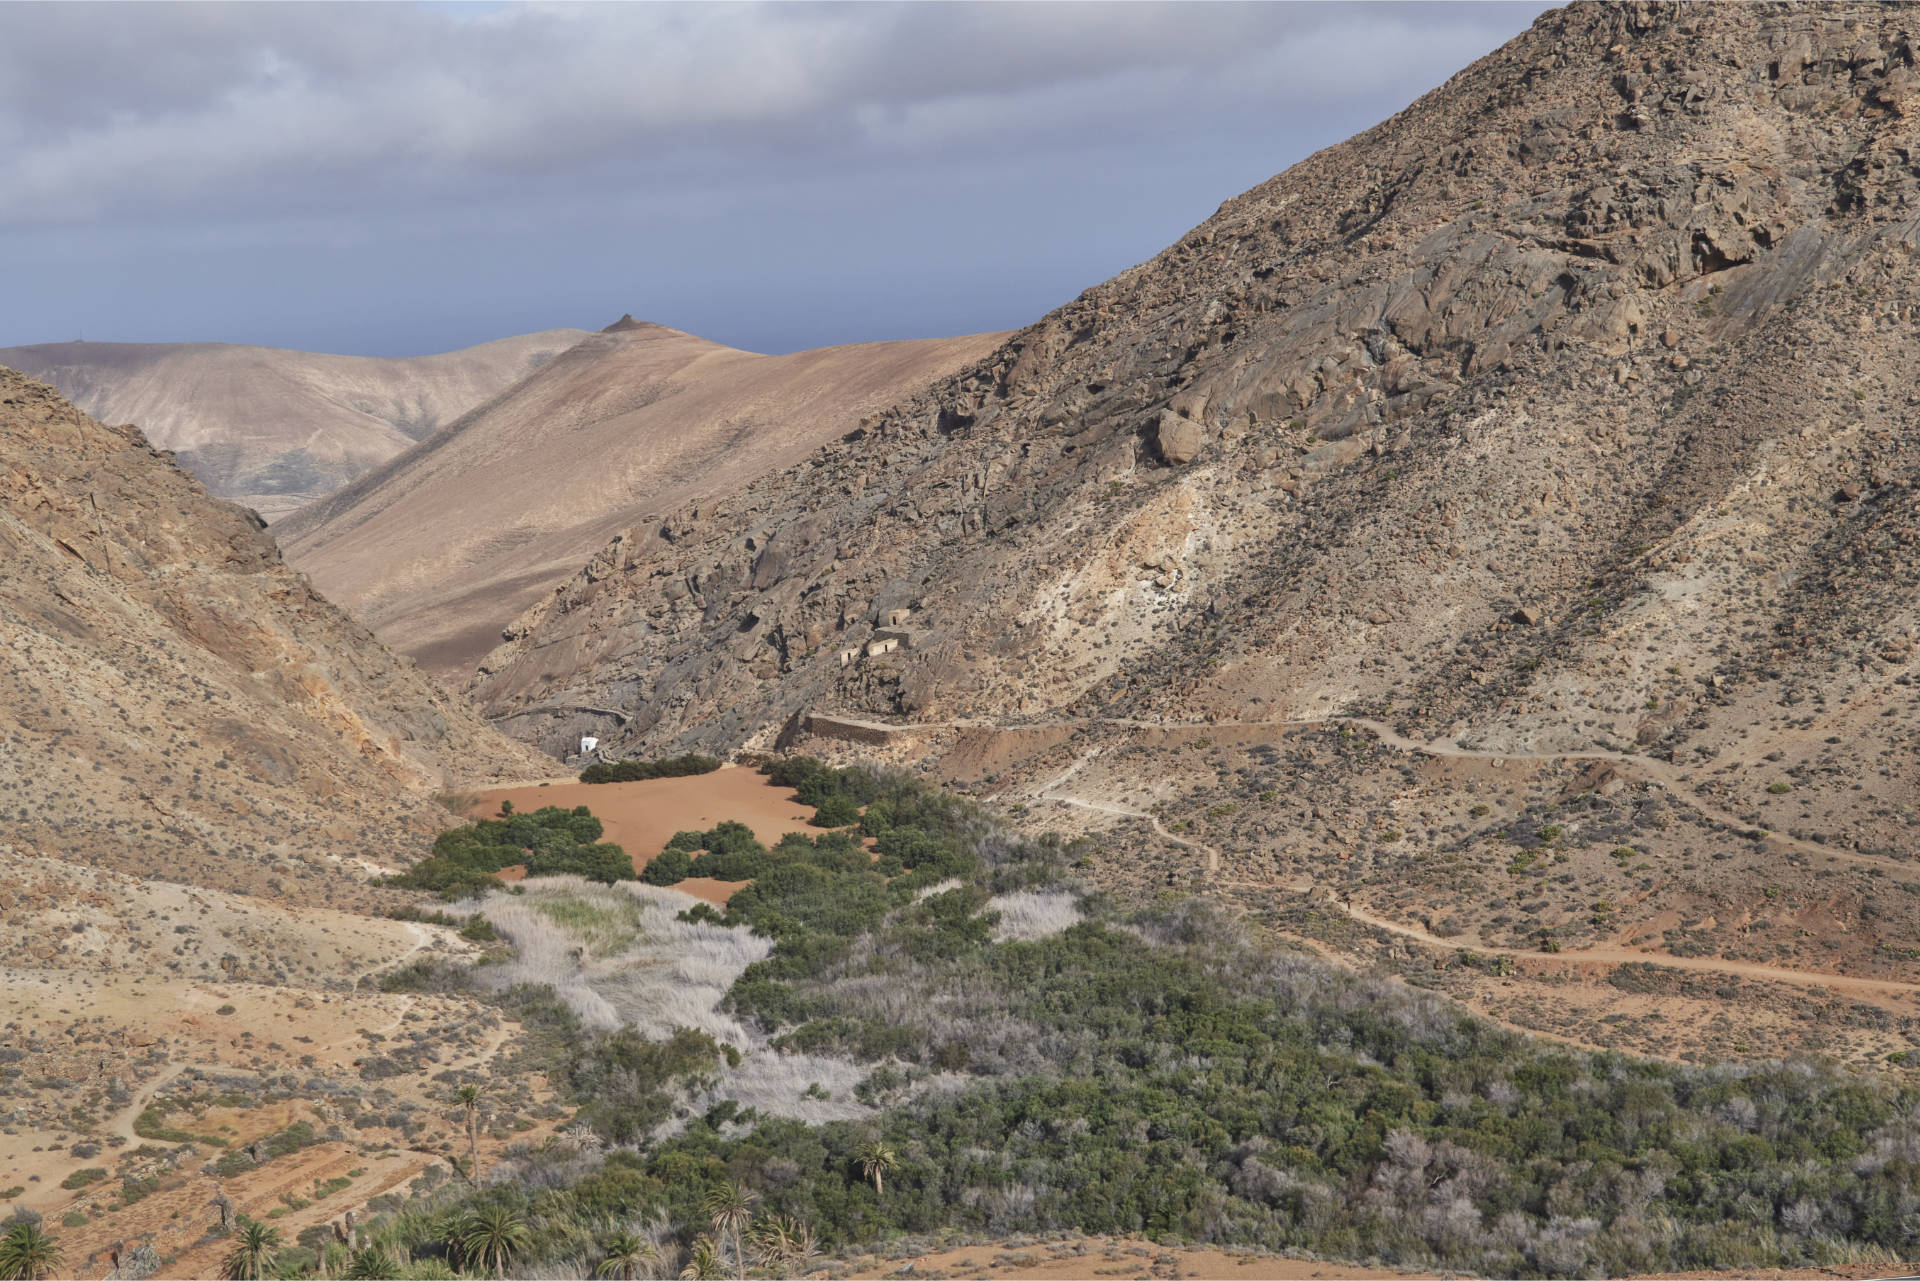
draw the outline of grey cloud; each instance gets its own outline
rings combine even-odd
[[[625,310],[759,351],[1017,326],[1170,243],[1224,200],[1398,108],[1527,25],[1542,6],[1521,4],[349,4],[74,4],[0,4],[0,345],[62,338],[213,339],[375,353],[416,353],[554,325],[600,325]]]
[[[760,168],[769,160],[855,170],[897,153],[1077,144],[1090,129],[1132,134],[1187,120],[1194,108],[1304,110],[1362,97],[1482,51],[1513,25],[1510,13],[1480,9],[1327,8],[1280,5],[965,5],[837,6],[538,5],[478,12],[398,6],[19,5],[0,9],[0,138],[0,219],[19,225],[127,215],[182,216],[238,207],[291,215],[325,207],[347,210],[373,193],[409,201],[492,191],[528,176],[622,172],[630,185]]]

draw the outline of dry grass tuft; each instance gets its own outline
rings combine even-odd
[[[523,894],[494,893],[479,908],[516,947],[514,960],[485,970],[496,985],[548,984],[589,1027],[606,1030],[629,1026],[648,1038],[665,1038],[678,1028],[694,1028],[743,1053],[739,1067],[725,1071],[703,1104],[729,1098],[763,1113],[815,1123],[858,1118],[872,1111],[852,1094],[869,1069],[849,1060],[821,1055],[778,1053],[766,1036],[719,1007],[741,972],[770,953],[772,943],[745,930],[677,919],[692,901],[684,894],[631,881],[609,886],[570,876],[523,881]]]
[[[1065,931],[1081,919],[1077,896],[1069,890],[1023,891],[995,896],[987,903],[987,910],[999,912],[1001,918],[995,930],[995,941],[1031,941],[1050,937]]]

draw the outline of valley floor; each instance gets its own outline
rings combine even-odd
[[[1641,754],[1593,747],[1562,751],[1479,748],[1454,738],[1418,739],[1368,717],[1186,722],[1069,718],[1004,725],[975,721],[899,723],[837,715],[813,717],[799,748],[849,760],[877,755],[910,768],[923,763],[944,781],[1012,812],[1027,831],[1062,829],[1099,836],[1093,876],[1134,895],[1169,888],[1218,894],[1281,935],[1347,963],[1399,973],[1508,1026],[1587,1047],[1619,1048],[1670,1060],[1764,1059],[1805,1053],[1882,1066],[1920,1035],[1920,971],[1899,940],[1860,928],[1858,909],[1837,893],[1920,887],[1920,863],[1761,829],[1713,795],[1712,775]],[[1632,847],[1587,852],[1576,809],[1565,848],[1550,844],[1537,864],[1499,842],[1515,819],[1545,823],[1574,802],[1601,796],[1665,811],[1657,829],[1632,833]],[[1486,927],[1501,894],[1537,896],[1533,933]],[[1542,877],[1550,862],[1589,877],[1590,905]],[[1429,849],[1381,849],[1400,838],[1389,823],[1428,824]],[[1327,774],[1336,774],[1350,809],[1326,809]],[[1758,906],[1738,899],[1768,878],[1776,879]],[[1266,791],[1246,779],[1264,774],[1282,784]],[[1488,890],[1463,896],[1469,875]],[[1462,821],[1440,837],[1442,814]],[[1713,853],[1699,864],[1688,841]],[[1741,762],[1716,760],[1717,775]]]
[[[510,1144],[549,1135],[564,1113],[543,1078],[515,1067],[520,1026],[462,995],[378,991],[378,979],[423,955],[457,958],[477,951],[445,924],[307,911],[156,882],[117,887],[89,882],[100,903],[121,902],[117,951],[10,958],[0,1010],[12,1028],[39,1027],[23,1071],[14,1074],[0,1173],[12,1199],[56,1224],[77,1274],[104,1274],[113,1253],[144,1237],[167,1262],[163,1276],[211,1275],[224,1257],[218,1206],[279,1226],[288,1242],[306,1230],[340,1231],[349,1213],[459,1177],[465,1137],[448,1091],[466,1081],[494,1092],[478,1146],[483,1163],[498,1159]],[[1625,937],[1557,950],[1501,947],[1465,932],[1444,937],[1343,882],[1333,852],[1325,882],[1309,875],[1268,882],[1244,876],[1216,834],[1170,824],[1165,805],[1142,806],[1102,785],[1096,768],[1111,744],[1075,749],[1063,765],[1059,727],[1020,727],[1034,762],[1001,744],[999,801],[1037,828],[1077,815],[1104,843],[1091,865],[1188,863],[1171,884],[1233,901],[1245,915],[1345,966],[1401,974],[1508,1026],[1594,1048],[1628,1048],[1667,1059],[1701,1059],[1734,1037],[1754,1059],[1791,1051],[1828,1006],[1883,1011],[1887,1025],[1847,1044],[1850,1057],[1876,1058],[1905,1041],[1920,983],[1697,955],[1676,955]],[[596,785],[550,780],[463,797],[469,815],[587,804],[640,868],[677,832],[742,820],[769,846],[788,833],[814,834],[811,808],[752,769],[729,766],[706,776]],[[830,1272],[843,1276],[1382,1278],[1416,1274],[1256,1254],[1162,1247],[1138,1240],[1076,1238],[836,1260]],[[280,930],[310,943],[338,981],[265,982],[259,974],[189,980],[142,968],[139,939],[156,928],[125,904],[164,900],[172,919],[259,939]],[[1388,726],[1351,723],[1397,752],[1496,759],[1496,754],[1400,740]],[[676,889],[720,905],[744,883],[687,881]],[[1685,784],[1650,762],[1618,760],[1678,793]],[[1768,1274],[1838,1278],[1884,1274],[1885,1266]],[[1210,734],[1289,734],[1300,727],[1211,726]],[[1118,726],[1160,740],[1201,727]],[[49,874],[44,860],[26,862],[14,883]]]

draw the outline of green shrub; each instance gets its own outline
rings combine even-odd
[[[652,761],[630,760],[599,763],[585,767],[580,776],[580,782],[592,784],[633,781],[698,775],[713,772],[721,767],[722,762],[715,758],[695,753],[689,753],[678,757]]]
[[[484,916],[477,913],[468,917],[464,925],[460,928],[459,933],[462,938],[476,942],[491,942],[499,940],[499,934],[490,921]]]
[[[66,1190],[78,1190],[105,1179],[109,1173],[106,1169],[97,1167],[87,1167],[72,1171],[62,1180],[60,1187]]]
[[[859,808],[850,797],[840,794],[833,794],[824,798],[817,808],[814,816],[809,820],[812,825],[825,828],[840,828],[858,823],[861,819]]]
[[[670,1114],[671,1106],[665,1092],[671,1084],[690,1075],[710,1070],[722,1057],[719,1045],[704,1033],[682,1028],[666,1041],[648,1041],[628,1029],[577,1044],[564,1065],[560,1080],[573,1095],[586,1101],[578,1118],[615,1143],[628,1143],[645,1136]]]
[[[657,886],[668,886],[685,879],[690,873],[691,859],[685,849],[669,845],[662,853],[647,863],[639,877],[645,883]]]
[[[161,1142],[178,1143],[195,1143],[218,1147],[227,1146],[227,1140],[219,1136],[193,1133],[168,1127],[164,1123],[164,1112],[158,1105],[146,1107],[136,1117],[132,1125],[136,1136]]]
[[[387,882],[400,887],[433,891],[449,901],[500,887],[496,873],[510,866],[524,865],[529,876],[576,875],[607,883],[634,878],[631,860],[620,846],[598,841],[605,828],[585,805],[568,809],[552,805],[530,813],[506,813],[500,818],[479,820],[467,826],[442,832],[434,843],[432,855]]]
[[[828,1250],[910,1237],[1105,1234],[1360,1259],[1423,1271],[1574,1276],[1800,1267],[1910,1255],[1920,1164],[1904,1158],[1920,1108],[1920,1083],[1814,1062],[1697,1068],[1569,1048],[1513,1034],[1418,992],[1305,962],[1201,899],[1171,895],[1137,907],[1079,894],[1057,933],[997,943],[993,896],[1056,887],[1082,846],[1012,838],[964,802],[896,776],[795,761],[770,765],[797,788],[863,803],[886,857],[875,863],[843,832],[787,836],[767,851],[720,832],[721,854],[763,862],[723,915],[702,904],[688,918],[749,927],[774,945],[733,984],[725,1005],[776,1034],[773,1050],[849,1054],[872,1065],[853,1093],[875,1112],[822,1125],[756,1115],[728,1099],[725,1069],[741,1057],[692,1031],[659,1041],[588,1031],[547,987],[486,995],[523,1023],[539,1064],[586,1125],[631,1147],[592,1167],[567,1150],[527,1155],[527,1177],[480,1189],[450,1183],[414,1214],[376,1226],[421,1260],[444,1250],[444,1224],[471,1207],[503,1206],[529,1225],[521,1271],[542,1276],[579,1260],[592,1226],[612,1217],[666,1220],[681,1244],[707,1229],[706,1194],[736,1182],[761,1199],[760,1213],[803,1221]],[[1624,990],[1683,994],[1697,978],[1647,963],[1616,967],[1608,982]],[[897,1155],[881,1190],[860,1159],[879,1148]],[[832,1095],[801,1071],[789,1096],[823,1101]],[[1461,955],[1460,964],[1510,974],[1513,958]],[[1593,913],[1610,917],[1616,899],[1596,898]]]
[[[761,874],[769,864],[769,853],[746,824],[730,820],[722,822],[702,836],[702,852],[690,862],[689,875],[730,881],[749,880]]]

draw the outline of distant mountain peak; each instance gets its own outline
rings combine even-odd
[[[610,334],[657,327],[651,323],[637,320],[631,313],[624,313],[619,320],[603,328],[600,332],[606,334]]]
[[[177,452],[179,462],[218,494],[278,519],[397,455],[414,442],[490,399],[583,339],[588,331],[569,329],[514,336],[451,352],[415,357],[363,357],[215,343],[120,343],[81,341],[0,349],[0,364],[48,381],[84,411],[104,422],[137,422],[157,447]]]

